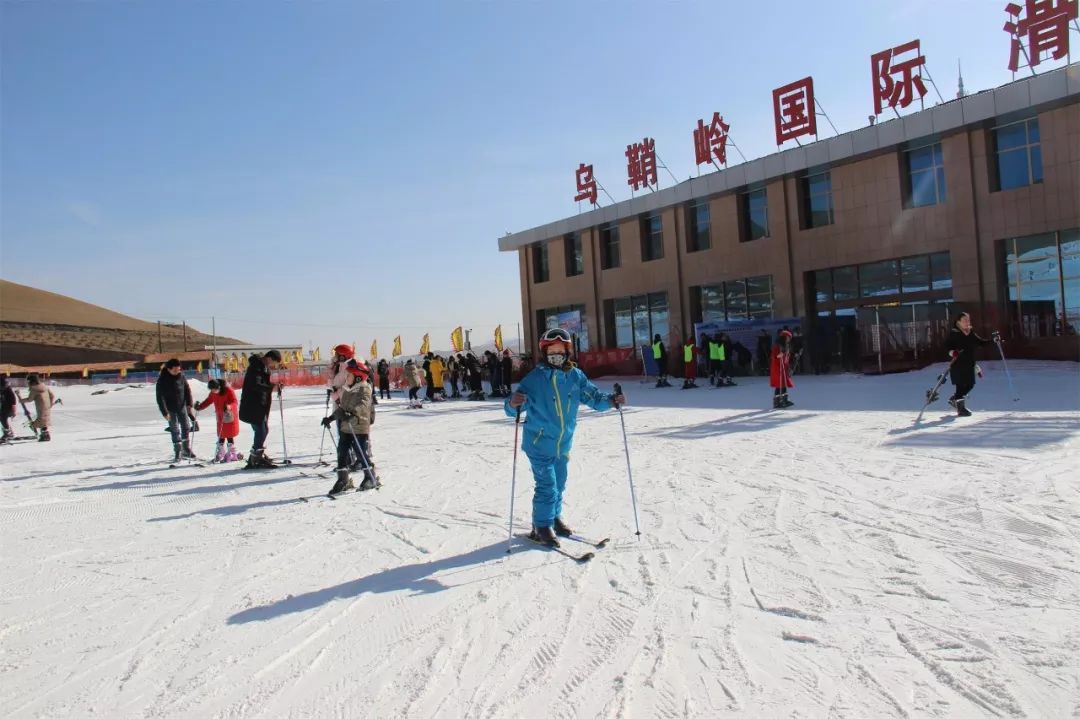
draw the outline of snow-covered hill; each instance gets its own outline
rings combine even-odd
[[[149,386],[91,396],[89,388],[62,388],[52,443],[1,446],[0,705],[5,716],[214,717],[280,716],[417,717],[1080,717],[1080,381],[1076,364],[1013,364],[1020,402],[1012,403],[1001,369],[993,362],[971,398],[972,418],[954,419],[942,399],[914,426],[922,396],[941,366],[906,375],[799,377],[792,410],[772,411],[765,379],[745,379],[735,388],[657,389],[624,380],[632,405],[625,411],[643,534],[635,538],[619,417],[583,409],[571,465],[565,516],[584,535],[613,541],[586,565],[519,543],[505,553],[514,426],[495,403],[453,402],[409,412],[400,397],[380,405],[373,441],[384,489],[333,500],[296,501],[329,489],[332,479],[304,476],[318,456],[325,395],[319,389],[287,391],[284,412],[293,467],[257,473],[218,467],[166,469],[169,444]],[[518,463],[516,522],[527,526],[532,483],[524,459]],[[205,412],[195,449],[210,454],[213,423]],[[274,408],[269,448],[281,458],[280,420]]]

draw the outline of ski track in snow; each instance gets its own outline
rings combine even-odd
[[[52,444],[0,446],[0,702],[6,716],[239,717],[265,716],[492,717],[1080,717],[1080,376],[1074,363],[1018,362],[1011,366],[1024,401],[1010,403],[1003,373],[992,361],[972,398],[975,417],[952,419],[942,399],[914,426],[922,394],[942,368],[886,377],[798,377],[792,410],[772,411],[764,379],[750,378],[724,389],[660,390],[625,380],[632,405],[625,409],[642,532],[635,538],[618,417],[581,410],[564,513],[585,536],[612,540],[586,565],[519,542],[506,554],[513,425],[496,403],[448,402],[409,412],[400,398],[381,403],[372,438],[384,488],[332,501],[298,502],[326,490],[334,479],[301,476],[318,457],[324,394],[318,389],[289,389],[284,410],[294,466],[263,472],[240,471],[240,465],[166,468],[169,446],[149,387],[91,396],[89,388],[61,388]],[[519,455],[514,532],[528,526],[533,480]],[[280,425],[275,409],[267,448],[280,457]],[[213,434],[196,434],[196,450],[208,455]]]

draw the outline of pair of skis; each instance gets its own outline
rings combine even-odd
[[[584,563],[589,561],[595,557],[595,552],[591,551],[579,554],[570,551],[558,546],[546,544],[531,538],[529,534],[520,533],[515,536],[541,548],[560,554],[578,563]],[[562,539],[566,539],[586,545],[598,550],[605,548],[610,540],[610,538],[605,538],[598,541],[593,540],[574,534],[567,537],[562,537]]]

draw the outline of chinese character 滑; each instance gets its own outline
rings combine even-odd
[[[701,165],[711,162],[714,157],[718,163],[726,165],[726,145],[729,129],[729,125],[723,122],[723,118],[718,112],[714,112],[711,124],[706,127],[703,120],[699,119],[697,128],[694,132],[694,141],[696,164]]]
[[[1009,69],[1015,73],[1019,66],[1019,57],[1022,47],[1022,38],[1026,37],[1030,55],[1029,62],[1032,68],[1040,64],[1043,53],[1049,52],[1053,60],[1059,60],[1069,53],[1069,20],[1077,20],[1080,15],[1080,0],[1026,0],[1023,8],[1015,3],[1009,3],[1004,10],[1012,17],[1002,28],[1012,36]],[[1025,11],[1025,17],[1021,19],[1021,11]]]
[[[644,138],[641,143],[636,143],[627,146],[626,153],[627,160],[628,184],[635,190],[658,184],[657,164],[654,138]]]
[[[915,100],[923,97],[927,90],[920,74],[914,74],[915,70],[925,64],[925,58],[920,51],[920,41],[916,39],[897,47],[874,54],[871,58],[874,104],[875,114],[880,114],[886,108],[905,108]],[[914,55],[897,62],[897,56],[914,51]]]
[[[593,175],[593,166],[581,163],[576,172],[576,180],[578,193],[575,197],[575,201],[579,201],[587,199],[593,205],[597,205],[597,183]]]
[[[773,90],[773,98],[776,140],[779,146],[788,140],[807,135],[816,135],[816,119],[812,76]]]

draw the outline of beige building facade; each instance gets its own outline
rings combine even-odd
[[[501,238],[500,250],[518,252],[525,337],[536,337],[561,313],[580,311],[582,350],[635,346],[659,333],[667,343],[680,343],[699,321],[736,322],[770,318],[804,318],[807,325],[855,322],[872,307],[917,312],[973,310],[977,326],[996,325],[1029,355],[1078,359],[1080,317],[1080,65],[1076,64],[904,116],[725,169],[652,193]]]

